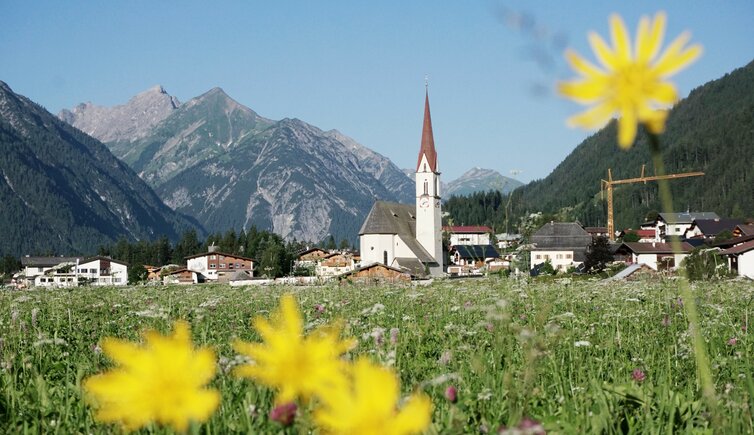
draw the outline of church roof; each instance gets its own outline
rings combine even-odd
[[[407,245],[418,259],[425,263],[437,263],[434,259],[421,245],[416,239],[416,227],[415,206],[381,201],[376,201],[369,213],[359,232],[359,235],[370,234],[394,234],[399,236],[403,242]]]
[[[428,93],[425,93],[425,108],[424,119],[421,143],[421,147],[419,152],[417,164],[417,172],[419,169],[423,156],[426,155],[428,163],[432,172],[437,172],[437,154],[435,149],[430,112]]]

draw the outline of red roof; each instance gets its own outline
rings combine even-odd
[[[492,229],[486,226],[444,226],[442,230],[454,233],[492,233],[493,231]]]
[[[728,255],[733,254],[735,255],[750,251],[750,250],[754,249],[754,240],[753,240],[740,244],[724,250],[719,253],[722,255]]]
[[[423,155],[426,155],[429,168],[432,172],[437,172],[437,156],[434,143],[429,104],[428,97],[428,91],[425,96],[425,108],[424,119],[420,151],[418,156],[417,167],[417,171],[419,171]]]

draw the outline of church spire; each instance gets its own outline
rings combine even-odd
[[[428,89],[425,92],[425,106],[424,119],[421,143],[421,147],[419,153],[417,165],[417,172],[419,171],[423,156],[426,156],[427,161],[429,168],[432,172],[437,172],[437,156],[434,143],[428,96]]]

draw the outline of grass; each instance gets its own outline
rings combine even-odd
[[[420,388],[432,398],[435,408],[431,433],[471,433],[517,426],[524,417],[540,422],[549,433],[668,433],[680,431],[711,432],[710,416],[702,400],[688,326],[674,280],[602,284],[597,281],[572,281],[567,279],[544,282],[495,279],[441,281],[427,287],[395,286],[349,286],[233,288],[221,285],[178,287],[80,288],[69,290],[4,291],[0,295],[0,433],[109,433],[114,427],[96,423],[82,395],[81,380],[111,366],[96,344],[107,335],[139,341],[141,330],[150,327],[168,333],[175,318],[190,321],[195,344],[213,346],[219,358],[219,373],[211,384],[222,392],[222,404],[210,421],[195,429],[202,433],[280,433],[284,428],[268,418],[273,392],[229,373],[238,360],[230,345],[235,337],[254,342],[260,339],[249,324],[253,315],[266,315],[277,306],[278,296],[289,291],[297,296],[309,329],[337,318],[346,320],[345,334],[359,339],[359,345],[348,357],[367,353],[382,364],[393,365],[400,374],[404,395]],[[694,284],[703,335],[710,357],[722,428],[729,433],[754,432],[751,408],[754,397],[752,341],[747,330],[754,289],[747,281],[727,281]],[[449,384],[458,388],[458,402],[452,405],[442,395]],[[390,329],[398,328],[396,344],[390,342]],[[633,379],[636,368],[646,375],[643,381]],[[162,433],[166,430],[152,426],[145,431]],[[317,313],[316,304],[325,305],[324,313]],[[291,430],[306,431],[303,422]]]

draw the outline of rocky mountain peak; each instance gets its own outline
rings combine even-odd
[[[104,142],[129,142],[146,136],[152,128],[172,113],[181,104],[177,98],[168,94],[166,90],[160,85],[156,85],[132,97],[126,104],[109,107],[98,106],[90,102],[78,104],[71,110],[63,109],[57,117],[82,131]]]

